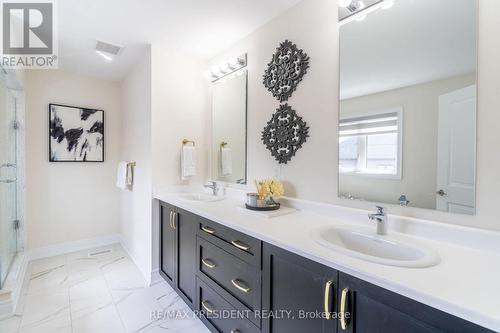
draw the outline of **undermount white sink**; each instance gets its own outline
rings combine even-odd
[[[367,228],[356,227],[329,227],[316,230],[312,232],[312,238],[320,244],[324,246],[341,252],[347,255],[376,263],[393,266],[415,268],[422,268],[435,266],[440,262],[440,258],[437,252],[406,237],[394,234],[390,234],[382,236],[375,233],[375,227],[373,231]]]
[[[189,201],[212,202],[220,201],[224,200],[224,196],[216,196],[208,194],[202,193],[187,193],[185,194],[181,194],[180,197],[181,199]]]

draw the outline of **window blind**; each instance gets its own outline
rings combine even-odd
[[[398,112],[391,112],[389,113],[378,114],[374,115],[341,119],[339,125],[339,136],[351,136],[360,135],[377,134],[394,133],[398,131]]]

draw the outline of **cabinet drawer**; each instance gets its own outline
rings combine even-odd
[[[261,273],[260,269],[247,263],[200,237],[197,237],[197,254],[198,270],[208,277],[241,302],[252,311],[261,310]]]
[[[256,266],[261,267],[261,251],[262,241],[229,228],[208,220],[200,218],[200,221],[198,231],[198,235],[206,239],[216,245],[246,262]]]
[[[206,284],[201,279],[197,278],[197,301],[198,299],[197,309],[202,312],[201,320],[209,327],[212,332],[231,333],[257,333],[261,331],[247,319],[250,312],[240,311],[234,307],[213,289]]]

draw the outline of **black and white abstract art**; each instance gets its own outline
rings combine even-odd
[[[104,162],[104,110],[89,109],[55,104],[49,104],[49,158],[50,162]]]

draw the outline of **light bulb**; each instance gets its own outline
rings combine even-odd
[[[385,0],[383,6],[381,8],[385,10],[390,9],[395,3],[395,1],[393,0]]]
[[[110,56],[101,51],[97,50],[96,49],[96,53],[103,57],[107,62],[108,60],[108,62],[113,60],[114,59]]]
[[[238,58],[236,57],[230,57],[228,60],[229,66],[233,69],[237,67],[238,65]]]
[[[349,6],[352,2],[352,0],[338,0],[338,6],[342,8],[345,8]]]
[[[218,77],[221,73],[219,66],[215,65],[213,67],[212,65],[211,72],[214,77]]]
[[[229,71],[229,67],[227,63],[225,62],[221,62],[219,65],[220,71],[225,74],[226,73]]]

